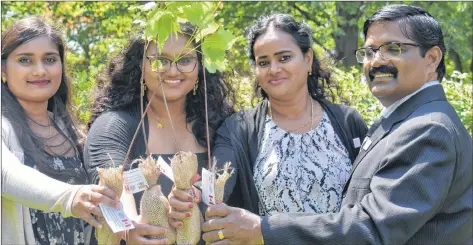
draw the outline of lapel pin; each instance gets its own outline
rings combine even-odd
[[[360,140],[358,137],[353,139],[353,143],[355,148],[359,148],[361,146],[360,141]]]
[[[364,150],[366,151],[370,146],[372,142],[368,137],[366,137],[363,144],[363,150]]]

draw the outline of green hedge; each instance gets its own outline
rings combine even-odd
[[[338,78],[341,89],[342,96],[349,101],[349,104],[358,110],[368,125],[371,125],[373,121],[377,119],[382,109],[381,105],[378,101],[370,92],[366,84],[361,81],[361,72],[354,68],[348,72],[344,72],[340,70],[336,70],[335,75]],[[469,132],[473,135],[473,126],[472,91],[471,74],[462,74],[456,71],[455,71],[442,80],[442,85],[446,93],[447,98],[454,108]]]
[[[339,94],[345,103],[357,109],[360,113],[368,125],[371,125],[379,116],[382,110],[382,106],[369,90],[367,86],[361,79],[362,75],[359,69],[354,67],[349,71],[345,71],[338,69],[333,69],[333,76],[340,88]],[[447,96],[448,101],[452,104],[468,131],[473,135],[473,111],[472,106],[473,102],[472,97],[472,73],[460,73],[455,70],[452,74],[448,75],[443,79],[442,84]],[[236,99],[237,109],[246,108],[250,108],[255,105],[258,101],[254,94],[254,83],[252,78],[244,77],[240,77],[236,74],[230,78],[237,91]]]

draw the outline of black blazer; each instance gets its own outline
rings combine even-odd
[[[418,244],[422,245],[447,244],[469,244],[472,239],[472,165],[472,139],[453,108],[446,99],[445,93],[440,85],[434,85],[421,91],[399,106],[390,116],[371,128],[363,145],[360,153],[355,161],[351,176],[345,188],[340,213],[319,215],[304,213],[281,214],[262,218],[262,228],[265,244],[396,244]]]
[[[255,108],[250,110],[238,112],[226,119],[217,132],[213,154],[217,159],[217,166],[222,169],[225,162],[230,161],[236,170],[235,174],[228,180],[225,187],[224,202],[231,206],[243,208],[257,214],[259,213],[259,209],[258,205],[259,199],[253,179],[253,167],[258,155],[264,131],[264,124],[268,106],[266,99]],[[353,140],[357,138],[361,142],[365,136],[367,129],[366,125],[357,111],[351,108],[341,105],[331,103],[325,100],[318,100],[329,117],[335,132],[340,138],[347,149],[352,163],[360,151],[358,146],[356,148]]]

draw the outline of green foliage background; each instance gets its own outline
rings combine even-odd
[[[329,55],[336,59],[334,73],[339,83],[341,94],[349,104],[357,109],[369,125],[374,121],[381,111],[381,106],[371,94],[361,78],[360,66],[354,62],[353,49],[362,45],[362,23],[380,7],[390,3],[382,2],[224,2],[218,16],[218,22],[235,35],[237,39],[231,51],[226,54],[232,71],[229,77],[237,90],[237,108],[249,108],[258,101],[254,94],[254,80],[251,67],[246,56],[246,39],[244,33],[245,28],[259,16],[276,12],[292,14],[297,20],[304,20],[313,28],[316,41],[314,48],[320,56]],[[83,125],[90,117],[90,108],[96,85],[96,75],[105,68],[109,59],[122,49],[130,37],[139,29],[137,24],[132,22],[145,17],[138,11],[130,11],[129,7],[143,5],[147,2],[1,2],[2,32],[14,21],[30,15],[43,16],[63,28],[68,47],[67,60],[67,70],[73,81],[73,110]],[[441,22],[448,51],[446,55],[447,69],[447,76],[442,83],[448,98],[470,132],[473,132],[472,85],[473,57],[472,53],[473,33],[473,2],[419,2],[405,1],[403,2],[424,7]]]

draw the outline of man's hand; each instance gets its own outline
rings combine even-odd
[[[143,222],[141,215],[139,215],[136,220],[131,220],[135,228],[126,232],[121,232],[122,239],[126,240],[127,245],[168,245],[168,238],[158,239],[151,239],[144,236],[157,236],[161,237],[166,235],[166,228],[155,226],[149,225]]]
[[[250,212],[243,209],[226,206],[225,204],[210,206],[206,212],[206,218],[217,217],[209,220],[201,226],[204,232],[203,239],[213,245],[232,244],[261,244],[263,239],[261,229],[261,221],[260,217]]]

